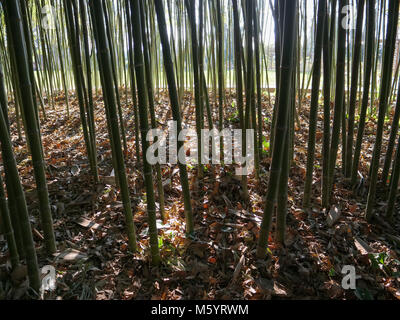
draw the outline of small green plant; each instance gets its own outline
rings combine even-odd
[[[163,246],[164,240],[163,242],[163,238],[161,235],[158,239],[158,246],[160,250]]]
[[[234,110],[236,111],[232,113],[228,120],[231,122],[236,123],[240,121],[239,119],[239,115],[238,110]]]
[[[399,268],[400,264],[400,261],[396,259],[390,259],[390,257],[387,253],[383,252],[382,253],[370,254],[369,253],[369,257],[371,264],[371,265],[374,270],[381,270],[386,276],[393,277],[398,277],[400,274]]]
[[[383,253],[373,254],[369,254],[369,258],[371,263],[372,268],[376,270],[380,269],[381,270],[387,267],[386,260],[387,262],[388,257],[386,253],[382,252]]]
[[[263,141],[262,146],[263,144],[263,148],[262,150],[263,154],[268,154],[268,153],[270,149],[270,142],[265,139],[265,137],[263,137]]]

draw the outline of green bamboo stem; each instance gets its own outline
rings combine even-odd
[[[93,28],[95,31],[95,36],[98,62],[100,67],[102,81],[103,95],[105,98],[105,104],[109,118],[109,133],[113,138],[112,144],[114,160],[114,167],[119,183],[123,205],[128,237],[128,243],[130,251],[136,252],[136,236],[135,227],[133,221],[133,217],[126,173],[119,131],[117,109],[115,99],[115,93],[113,85],[112,71],[110,55],[106,33],[104,26],[104,19],[101,0],[90,0],[90,10],[92,17]]]
[[[44,234],[46,250],[50,255],[56,251],[56,246],[49,200],[45,173],[44,162],[38,124],[36,120],[36,110],[31,88],[32,84],[29,73],[27,54],[24,49],[25,43],[21,21],[20,9],[18,2],[8,2],[3,4],[6,8],[7,22],[7,28],[10,29],[12,37],[12,44],[15,48],[16,55],[18,84],[23,93],[21,97],[22,101],[22,107],[26,116],[26,132],[31,151],[40,209],[41,224]]]
[[[157,19],[158,23],[160,36],[163,52],[165,70],[167,78],[173,118],[177,123],[177,133],[176,140],[182,129],[182,124],[177,87],[176,85],[170,47],[168,39],[164,10],[163,5],[161,0],[155,0],[154,2],[157,15]],[[194,231],[194,226],[190,192],[186,165],[179,162],[180,180],[182,186],[182,190],[184,202],[184,206],[186,222],[186,233],[191,235]],[[183,147],[183,142],[178,140],[178,150]]]
[[[337,56],[336,71],[336,84],[335,99],[334,116],[330,151],[328,175],[328,191],[327,197],[329,198],[332,194],[337,156],[338,151],[343,110],[345,81],[345,51],[346,29],[342,27],[342,22],[345,17],[345,13],[343,11],[343,7],[347,6],[348,0],[339,0],[339,5],[338,32]]]
[[[134,45],[134,52],[136,77],[138,96],[140,127],[142,141],[143,169],[146,189],[147,207],[150,242],[150,246],[152,259],[152,263],[157,266],[160,262],[160,259],[158,243],[158,233],[156,223],[156,211],[153,185],[152,168],[146,158],[147,150],[149,147],[149,143],[146,138],[149,129],[148,118],[148,105],[145,78],[145,71],[142,48],[143,42],[141,31],[141,26],[142,22],[140,16],[140,9],[138,0],[131,0],[131,11]]]
[[[257,257],[262,259],[266,257],[268,242],[268,238],[271,226],[273,211],[278,191],[277,187],[281,172],[284,149],[281,147],[286,138],[287,132],[287,126],[290,103],[293,66],[294,39],[295,33],[295,24],[286,24],[283,33],[281,69],[279,96],[279,107],[277,113],[277,117],[275,139],[271,168],[264,210],[264,214],[259,234],[257,249]],[[297,4],[297,1],[285,1],[284,21],[294,21]]]
[[[382,80],[379,103],[379,109],[378,122],[376,134],[376,138],[373,155],[370,168],[370,185],[367,203],[366,214],[367,221],[371,221],[374,216],[374,210],[378,175],[379,161],[381,153],[382,141],[384,127],[384,123],[387,109],[389,90],[389,86],[391,79],[393,67],[393,59],[397,29],[399,10],[399,2],[395,0],[389,0],[389,12],[394,13],[388,15],[388,20],[387,35],[385,45],[384,59],[382,73]]]
[[[355,122],[355,114],[357,95],[357,90],[359,77],[359,73],[361,54],[362,37],[364,14],[364,10],[365,0],[359,0],[357,10],[357,15],[356,30],[353,53],[353,57],[351,77],[350,99],[349,106],[348,120],[346,152],[346,158],[345,175],[347,178],[351,178],[351,173],[353,157],[353,142]]]
[[[367,0],[367,10],[368,14],[367,23],[367,40],[366,57],[365,64],[366,66],[364,76],[363,94],[362,99],[358,129],[355,149],[352,166],[351,184],[355,186],[357,181],[359,164],[360,157],[362,144],[362,139],[364,134],[367,111],[370,94],[371,83],[371,79],[373,64],[374,43],[375,29],[375,15],[374,0]],[[373,103],[373,94],[371,94],[371,103]]]
[[[307,167],[304,191],[303,206],[305,208],[309,208],[311,200],[312,182],[314,167],[316,145],[315,145],[317,124],[318,108],[320,90],[321,68],[324,28],[326,12],[326,0],[319,0],[318,3],[317,31],[314,52],[315,52],[314,61],[313,78],[310,111],[309,128],[307,162]]]

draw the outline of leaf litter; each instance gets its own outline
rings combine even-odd
[[[301,206],[307,151],[309,96],[299,116],[301,126],[296,128],[295,158],[290,171],[288,202],[287,235],[285,246],[281,247],[274,241],[275,219],[270,237],[267,261],[255,260],[255,250],[263,212],[263,204],[271,158],[262,158],[262,176],[259,184],[252,175],[248,177],[250,202],[247,206],[242,202],[240,181],[234,177],[234,166],[216,167],[215,176],[208,169],[200,185],[196,179],[196,168],[189,170],[195,219],[195,238],[186,237],[178,168],[170,165],[162,166],[163,184],[165,192],[167,224],[157,221],[162,267],[152,268],[149,259],[149,245],[144,188],[140,159],[136,159],[133,111],[130,97],[120,99],[129,103],[124,109],[128,148],[125,158],[138,241],[138,252],[132,255],[128,252],[122,207],[112,168],[111,153],[101,93],[94,98],[100,184],[95,185],[90,175],[80,123],[77,103],[71,103],[71,117],[67,118],[62,99],[56,99],[55,109],[48,108],[47,120],[41,119],[41,125],[49,191],[58,251],[54,259],[46,258],[40,228],[32,165],[25,140],[19,140],[16,132],[15,119],[11,117],[13,142],[20,175],[27,197],[40,266],[52,264],[57,270],[57,290],[45,294],[46,299],[313,299],[400,299],[400,240],[395,230],[399,230],[399,218],[391,225],[381,219],[373,226],[364,220],[365,196],[352,194],[338,169],[334,192],[334,206],[326,213],[320,206],[321,160],[321,143],[317,143],[316,156],[316,169],[313,186],[314,207],[306,213]],[[5,246],[1,245],[0,258],[0,297],[17,298],[26,297],[26,269],[9,272]],[[373,118],[367,124],[360,167],[364,177],[368,175],[375,124]],[[156,95],[158,124],[165,126],[170,117],[168,93],[162,90]],[[360,278],[357,282],[357,290],[344,290],[341,285],[343,265],[354,265]],[[184,122],[186,126],[194,125],[193,99],[187,91],[184,97]],[[231,103],[235,98],[234,92],[226,90],[226,114],[235,114]],[[270,103],[263,96],[264,117],[271,118]],[[320,112],[317,139],[322,139],[322,112]],[[264,123],[264,136],[269,137],[270,121]],[[230,117],[224,125],[234,126],[237,121]],[[384,212],[384,205],[377,207],[378,215]],[[2,237],[0,244],[6,243]]]

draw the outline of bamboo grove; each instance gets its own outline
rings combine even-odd
[[[27,201],[15,158],[15,145],[9,126],[15,126],[19,141],[24,137],[32,162],[45,249],[49,256],[58,251],[46,176],[47,168],[41,134],[42,121],[46,121],[46,111],[54,107],[56,96],[61,93],[65,102],[65,115],[71,116],[70,96],[76,97],[79,108],[81,132],[93,186],[99,183],[99,173],[95,93],[101,90],[107,122],[113,168],[125,219],[127,242],[132,253],[138,249],[134,220],[135,208],[131,201],[132,188],[127,179],[127,132],[133,132],[135,139],[135,163],[141,170],[146,195],[149,250],[152,263],[156,266],[163,262],[159,250],[157,216],[167,223],[162,164],[151,165],[145,156],[151,144],[146,139],[149,130],[158,128],[157,111],[166,106],[158,104],[160,92],[168,91],[168,119],[176,121],[178,134],[185,128],[183,101],[188,91],[192,97],[199,151],[202,147],[202,128],[223,130],[230,111],[237,115],[244,157],[247,149],[246,129],[253,129],[252,142],[255,146],[254,177],[257,184],[266,183],[264,210],[253,259],[266,259],[271,230],[276,230],[274,240],[284,245],[288,208],[288,182],[295,159],[299,114],[307,110],[308,116],[306,164],[302,193],[304,210],[309,210],[316,205],[328,210],[335,202],[335,185],[342,178],[355,193],[363,183],[369,188],[364,218],[373,224],[376,213],[377,197],[387,202],[386,217],[390,222],[395,218],[397,193],[400,176],[400,139],[398,135],[400,114],[400,46],[398,34],[399,4],[398,0],[325,0],[309,1],[287,0],[153,0],[149,1],[133,0],[0,0],[0,128],[2,171],[0,178],[0,196],[1,226],[6,237],[12,268],[26,261],[31,289],[38,293],[40,288],[39,269],[31,227]],[[193,190],[201,190],[205,175],[211,175],[214,182],[226,164],[204,166],[199,152],[195,169],[179,162],[178,168],[187,239],[195,238],[197,209],[193,202]],[[363,176],[360,171],[366,127],[374,119],[375,136],[368,176]],[[248,190],[248,175],[240,177],[242,207],[252,208],[252,197]],[[127,109],[133,113],[133,127],[129,127],[123,115]],[[322,149],[322,167],[316,166],[316,149]],[[391,113],[390,136],[385,138],[384,129]],[[317,123],[323,127],[322,137],[317,138]],[[226,95],[233,95],[235,102],[228,106]],[[316,172],[321,172],[322,180],[315,182]],[[195,172],[195,179],[188,180],[190,170]],[[222,154],[224,141],[221,137],[220,149]],[[388,139],[387,147],[383,147],[383,139]],[[266,169],[266,159],[270,159],[270,167]],[[311,107],[305,109],[307,98]],[[184,145],[178,140],[178,149]]]

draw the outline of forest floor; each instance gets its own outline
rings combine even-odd
[[[267,156],[262,159],[260,183],[249,175],[248,182],[250,201],[247,205],[241,199],[241,186],[232,166],[216,167],[215,179],[209,167],[199,184],[196,178],[196,169],[191,167],[189,172],[195,221],[195,236],[191,239],[186,238],[181,191],[177,166],[162,166],[165,194],[167,221],[165,225],[158,221],[162,265],[158,268],[152,267],[149,260],[149,242],[143,178],[140,160],[136,159],[133,112],[130,99],[121,90],[121,95],[124,111],[128,149],[125,156],[137,235],[139,252],[133,255],[128,253],[123,211],[112,173],[111,154],[102,98],[99,93],[95,98],[95,109],[99,171],[102,181],[95,186],[90,176],[81,129],[77,101],[72,97],[70,101],[70,118],[67,117],[64,96],[57,97],[55,107],[47,106],[47,120],[41,115],[42,135],[56,239],[58,243],[58,255],[49,260],[44,253],[32,164],[24,139],[18,139],[15,121],[12,117],[12,134],[18,165],[31,215],[40,266],[53,265],[57,272],[57,288],[54,292],[45,294],[44,299],[348,299],[400,299],[400,261],[399,214],[395,224],[390,225],[384,221],[385,202],[382,197],[384,188],[379,188],[376,211],[378,217],[373,225],[367,223],[364,216],[368,185],[361,185],[357,196],[337,169],[332,209],[341,216],[331,228],[327,221],[328,214],[320,206],[322,123],[323,114],[319,115],[312,209],[308,212],[302,211],[302,201],[307,153],[309,99],[305,99],[299,116],[300,126],[296,126],[294,160],[291,166],[289,186],[286,247],[281,247],[274,240],[275,222],[269,244],[268,259],[261,261],[254,258],[258,232],[262,217],[270,160]],[[10,274],[6,269],[7,261],[5,239],[0,237],[0,281],[8,298],[15,299],[26,297],[26,271],[22,268]],[[370,118],[364,139],[360,171],[366,178],[372,153],[376,120]],[[160,92],[156,97],[157,120],[164,129],[171,118],[167,92]],[[358,277],[356,290],[343,290],[342,285],[342,268],[346,265],[354,266]],[[237,126],[233,105],[234,93],[226,92],[225,127]],[[194,126],[193,102],[190,95],[186,93],[183,110],[186,126]],[[269,137],[271,108],[266,94],[263,99],[265,113],[264,136]],[[387,120],[384,145],[385,150],[390,127]],[[337,168],[341,168],[341,157],[339,152]]]

